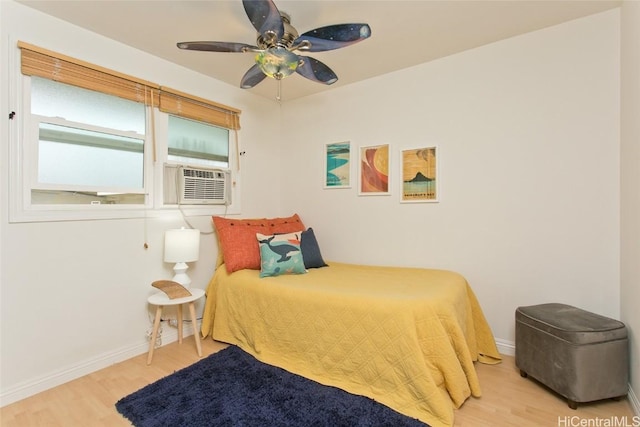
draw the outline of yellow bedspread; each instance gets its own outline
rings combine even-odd
[[[421,420],[434,427],[453,425],[454,411],[471,395],[479,397],[481,392],[473,362],[498,363],[500,359],[493,336],[472,289],[461,275],[449,271],[330,263],[330,267],[310,270],[307,274],[260,278],[257,270],[241,270],[229,275],[223,265],[218,268],[208,287],[201,332],[204,337],[210,335],[216,340],[236,345],[263,361],[324,384],[338,387],[354,394],[365,395],[404,414]]]

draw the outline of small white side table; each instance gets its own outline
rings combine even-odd
[[[157,306],[155,316],[152,336],[150,341],[147,362],[147,366],[151,363],[158,331],[161,319],[163,306],[177,306],[178,338],[180,345],[183,339],[182,304],[188,304],[194,331],[194,336],[198,355],[202,358],[202,352],[199,332],[197,329],[197,318],[195,312],[194,302],[203,297],[205,293],[204,290],[196,288],[190,288],[191,296],[173,299],[171,299],[163,292],[156,293],[148,298],[148,303]]]

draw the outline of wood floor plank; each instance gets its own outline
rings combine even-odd
[[[0,409],[0,426],[5,427],[84,427],[90,425],[94,427],[131,426],[116,410],[114,405],[119,399],[151,383],[199,360],[196,351],[193,336],[186,338],[182,344],[175,342],[155,350],[152,365],[146,366],[147,355],[143,354],[4,407]],[[571,425],[599,425],[594,422],[587,424],[589,420],[618,418],[633,422],[634,413],[626,399],[618,401],[608,400],[579,406],[577,410],[569,409],[564,399],[530,378],[525,379],[520,376],[513,357],[506,356],[500,365],[475,364],[483,394],[480,398],[470,398],[455,413],[455,427],[509,426],[528,427]],[[227,345],[206,339],[201,342],[204,357],[223,349]],[[569,424],[568,420],[573,420],[574,424]]]

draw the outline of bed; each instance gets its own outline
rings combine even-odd
[[[500,363],[500,358],[493,336],[474,293],[463,276],[449,270],[370,266],[323,261],[312,229],[305,229],[299,216],[278,219],[234,220],[213,217],[221,249],[215,273],[208,286],[201,330],[202,336],[238,346],[262,361],[327,385],[338,387],[352,393],[367,396],[400,412],[435,427],[453,425],[454,408],[459,408],[469,396],[482,395],[473,362]]]
[[[481,393],[473,362],[498,363],[500,359],[493,337],[475,295],[464,278],[457,273],[441,270],[367,266],[330,262],[328,268],[310,269],[304,274],[260,278],[259,270],[245,269],[229,273],[223,264],[218,268],[208,287],[201,335],[238,346],[263,361],[327,385],[335,386],[355,394],[368,396],[406,415],[417,418],[434,427],[453,425],[454,411],[470,396],[480,397]]]

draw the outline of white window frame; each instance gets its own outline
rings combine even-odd
[[[237,150],[233,138],[234,131],[229,132],[229,167],[231,174],[232,203],[228,205],[165,205],[163,201],[163,183],[164,163],[167,163],[168,146],[167,142],[168,128],[168,114],[160,112],[158,108],[147,106],[144,154],[144,191],[146,195],[144,204],[114,204],[40,205],[31,203],[31,191],[37,183],[38,129],[38,118],[31,115],[30,101],[31,95],[31,77],[23,75],[20,70],[20,49],[16,47],[9,55],[9,60],[5,67],[9,81],[9,91],[10,109],[16,113],[9,122],[9,154],[8,158],[9,182],[9,223],[115,219],[154,217],[172,215],[178,210],[185,216],[205,216],[225,214],[240,214],[240,172],[233,166],[237,164]],[[155,132],[155,148],[152,139]],[[152,159],[155,150],[156,160]],[[151,131],[153,123],[156,127]]]

